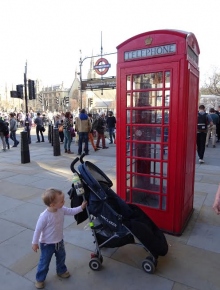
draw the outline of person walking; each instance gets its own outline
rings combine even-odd
[[[96,145],[97,148],[108,149],[108,147],[106,147],[105,138],[104,133],[106,126],[105,116],[103,112],[101,112],[100,115],[99,119],[98,117],[98,122],[96,132],[97,130],[98,134]],[[100,140],[102,140],[102,147],[99,147]]]
[[[82,109],[80,113],[78,118],[75,119],[75,128],[78,134],[79,134],[78,147],[78,154],[81,155],[82,153],[82,146],[83,140],[85,144],[84,149],[86,155],[90,154],[89,153],[89,147],[88,143],[89,137],[89,133],[91,130],[91,123],[90,119],[86,113],[85,109]]]
[[[214,108],[210,108],[209,112],[211,113],[209,114],[212,120],[213,124],[213,125],[208,124],[208,129],[206,139],[206,147],[208,147],[210,135],[212,136],[212,147],[215,148],[216,146],[216,128],[219,123],[219,117],[215,112]]]
[[[115,133],[114,133],[116,125],[116,119],[114,115],[113,117],[113,112],[111,111],[109,111],[109,114],[106,121],[109,133],[110,141],[109,145],[110,144],[111,144],[115,143],[113,141],[113,137],[115,140]]]
[[[9,134],[7,125],[6,124],[1,118],[0,120],[0,139],[1,137],[3,147],[3,151],[6,151],[6,141],[5,136]]]
[[[204,105],[200,105],[199,107],[199,111],[197,117],[197,152],[200,164],[204,163],[203,156],[204,158],[205,147],[207,131],[207,124],[210,124],[212,127],[213,123],[211,117],[205,111],[205,107]]]
[[[94,132],[92,128],[91,129],[89,133],[89,140],[95,152],[99,150],[99,148],[97,148],[94,142],[93,132],[94,134]],[[93,121],[91,112],[90,114],[89,112],[88,116],[90,120],[92,126]]]
[[[64,219],[65,215],[75,215],[81,212],[86,208],[87,202],[84,200],[80,206],[73,208],[68,208],[64,206],[65,199],[62,191],[58,189],[51,188],[46,190],[43,194],[42,198],[44,203],[47,207],[40,215],[37,222],[33,237],[32,244],[32,248],[36,253],[39,248],[38,242],[40,244],[41,254],[37,269],[35,286],[38,290],[44,288],[45,279],[49,270],[49,266],[54,253],[56,257],[56,271],[58,276],[62,278],[66,278],[70,277],[70,273],[69,273],[65,264],[65,260],[66,256],[65,247],[63,239],[63,229]]]
[[[73,126],[73,121],[72,116],[70,112],[66,112],[63,124],[64,141],[64,147],[65,153],[72,154],[73,154],[70,149],[72,138],[71,133],[71,129]]]
[[[40,113],[38,111],[36,119],[35,118],[34,122],[36,125],[36,131],[37,139],[36,143],[40,143],[40,139],[39,132],[41,135],[41,140],[42,138],[41,142],[44,142],[44,137],[43,132],[44,128],[43,124],[43,120]]]
[[[12,147],[18,147],[16,146],[20,143],[19,142],[16,138],[17,124],[17,122],[15,118],[16,116],[16,114],[12,113],[8,114],[10,115],[9,128],[10,134],[10,138],[13,140],[14,144]]]

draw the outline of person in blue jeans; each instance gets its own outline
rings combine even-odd
[[[115,116],[113,116],[113,112],[111,111],[109,111],[109,114],[106,121],[109,133],[110,141],[109,145],[110,144],[113,144],[113,137],[115,140],[115,134],[116,120]]]
[[[72,114],[70,112],[66,112],[65,114],[65,118],[63,124],[64,141],[64,147],[65,153],[72,154],[70,147],[71,146],[72,138],[71,133],[71,129],[73,126],[73,121]]]
[[[82,146],[83,140],[85,144],[84,149],[86,155],[90,154],[89,153],[88,140],[89,142],[89,133],[91,130],[91,123],[90,119],[86,113],[85,109],[82,109],[80,113],[78,118],[76,118],[75,123],[75,128],[78,134],[79,134],[78,147],[78,155],[81,155],[82,153]]]
[[[40,215],[37,222],[33,237],[32,244],[32,248],[36,253],[39,248],[40,243],[41,256],[38,265],[36,276],[36,280],[35,285],[38,290],[44,288],[45,282],[46,277],[49,270],[49,267],[52,256],[55,254],[56,260],[56,271],[58,276],[62,278],[68,278],[70,275],[65,264],[66,255],[63,238],[63,233],[64,215],[75,215],[80,212],[81,212],[86,208],[87,202],[84,200],[80,206],[73,208],[68,208],[64,206],[65,199],[64,198],[64,193],[58,189],[51,188],[46,190],[43,194],[42,198],[44,202],[47,207]]]

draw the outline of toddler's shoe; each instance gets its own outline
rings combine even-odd
[[[67,270],[65,273],[61,274],[57,274],[59,277],[64,278],[69,278],[70,276],[70,274]]]
[[[35,283],[35,287],[38,289],[43,289],[44,287],[44,282],[42,282],[36,281]]]

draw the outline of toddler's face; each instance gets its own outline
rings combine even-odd
[[[62,208],[65,202],[64,194],[59,195],[57,194],[56,198],[52,205],[53,208],[58,209]]]

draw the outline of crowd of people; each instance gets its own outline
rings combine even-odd
[[[108,132],[110,141],[109,144],[115,143],[116,118],[113,116],[113,112],[109,111],[107,116],[102,112],[94,116],[82,109],[75,118],[71,112],[62,113],[64,112],[57,113],[57,112],[47,114],[43,112],[42,113],[38,112],[36,113],[31,111],[27,115],[22,112],[18,113],[13,112],[9,114],[7,114],[0,112],[0,136],[2,141],[3,151],[12,147],[16,147],[20,144],[16,136],[16,132],[20,126],[23,129],[28,132],[28,141],[31,145],[31,129],[35,126],[37,140],[36,143],[40,143],[45,141],[44,138],[45,126],[51,124],[59,130],[59,135],[60,143],[64,145],[64,152],[70,154],[74,153],[71,149],[71,144],[75,136],[78,143],[78,154],[81,155],[83,150],[87,156],[89,153],[89,142],[90,142],[95,152],[101,149],[109,149],[106,145],[106,132]],[[9,139],[13,140],[13,146],[10,146]],[[96,123],[96,127],[93,126],[93,122]],[[96,144],[95,143],[95,137],[97,137]]]

